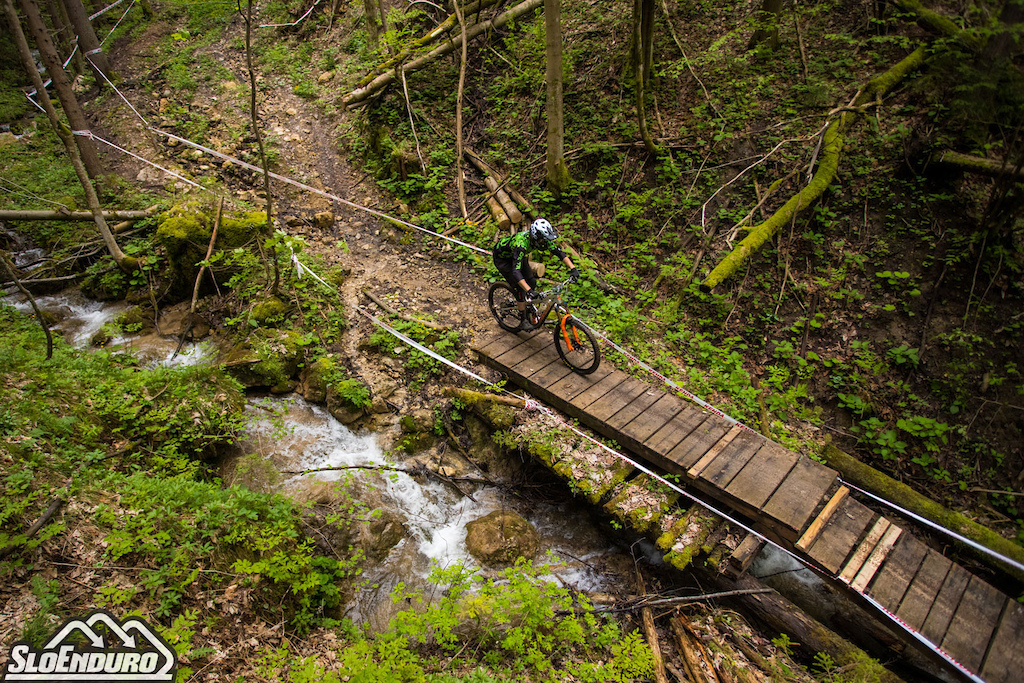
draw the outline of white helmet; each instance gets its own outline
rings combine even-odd
[[[532,245],[537,248],[547,245],[557,239],[558,235],[552,224],[547,220],[543,218],[538,218],[530,225],[529,232]]]

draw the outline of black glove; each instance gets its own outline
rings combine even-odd
[[[570,283],[575,283],[579,280],[580,276],[578,269],[574,267],[571,270],[569,274],[569,279]]]
[[[533,301],[540,298],[540,294],[534,289],[530,289],[532,290],[527,291],[525,297],[527,301]]]

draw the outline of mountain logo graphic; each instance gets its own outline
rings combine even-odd
[[[73,682],[118,681],[124,683],[172,681],[177,661],[173,649],[143,620],[134,618],[121,622],[108,612],[100,609],[92,612],[83,619],[70,619],[60,627],[41,649],[24,642],[13,643],[8,654],[8,661],[0,677],[2,683],[18,681],[69,681]]]

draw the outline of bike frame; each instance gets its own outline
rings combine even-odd
[[[571,283],[568,279],[566,281],[541,294],[542,305],[546,305],[542,310],[538,308],[538,327],[543,324],[553,309],[559,314],[559,327],[567,346],[570,350],[574,348],[574,342],[566,329],[566,320],[572,315],[562,301],[561,296],[562,291]]]

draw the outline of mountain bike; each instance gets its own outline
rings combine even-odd
[[[488,294],[489,308],[501,328],[510,332],[522,331],[522,324],[527,315],[531,316],[536,330],[542,328],[553,310],[556,314],[553,331],[555,347],[561,359],[578,374],[592,374],[600,364],[600,350],[595,335],[584,323],[573,316],[562,301],[561,294],[569,284],[569,280],[545,292],[541,292],[539,297],[527,303],[527,311],[519,311],[514,290],[508,283],[501,281],[492,285]]]

